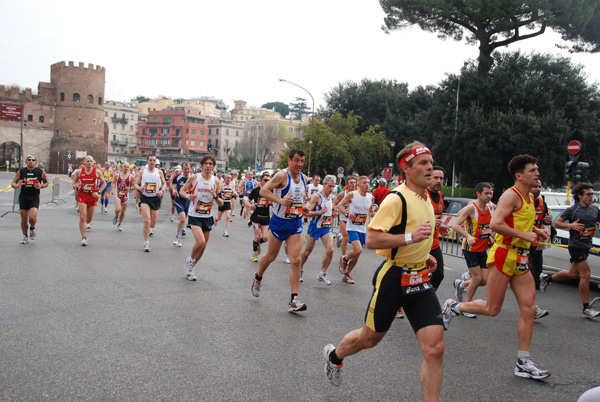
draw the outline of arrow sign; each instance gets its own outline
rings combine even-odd
[[[581,143],[578,141],[574,140],[574,141],[569,142],[568,147],[568,153],[575,155],[579,153],[581,149]]]

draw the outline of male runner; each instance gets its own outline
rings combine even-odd
[[[22,235],[21,244],[28,244],[29,238],[33,241],[36,237],[35,225],[36,226],[40,200],[40,189],[48,187],[49,184],[45,172],[41,169],[37,167],[37,158],[32,154],[27,156],[26,161],[26,167],[17,170],[11,186],[13,188],[22,188],[19,197],[19,204],[20,210]]]
[[[173,177],[171,183],[171,190],[174,195],[172,197],[176,210],[178,218],[177,232],[172,242],[174,246],[182,247],[181,239],[185,224],[187,219],[190,201],[180,195],[180,191],[191,175],[191,169],[189,163],[185,162],[182,165],[182,172]]]
[[[436,259],[430,255],[435,216],[425,189],[430,185],[433,162],[431,151],[421,143],[414,141],[398,153],[397,160],[402,175],[406,181],[387,196],[368,228],[367,247],[387,258],[375,272],[373,280],[374,290],[366,312],[365,325],[347,334],[336,348],[331,343],[322,350],[325,358],[325,375],[335,385],[340,385],[343,359],[364,349],[376,346],[389,329],[399,308],[403,307],[419,342],[423,354],[420,375],[424,401],[438,401],[443,375],[444,331],[440,305],[429,279],[429,271],[436,270]]]
[[[115,215],[113,219],[113,225],[117,225],[117,230],[122,231],[122,225],[127,207],[129,198],[129,192],[132,188],[135,177],[130,171],[129,165],[123,163],[121,172],[117,172],[115,176],[114,176],[112,188],[114,193],[115,211]]]
[[[477,300],[465,303],[460,303],[451,299],[446,300],[443,307],[444,322],[447,329],[452,319],[463,312],[492,316],[499,315],[509,283],[520,309],[520,317],[518,327],[519,349],[514,374],[520,377],[539,380],[551,376],[548,371],[538,369],[531,359],[529,350],[533,332],[533,323],[535,311],[535,287],[533,277],[528,273],[529,269],[528,257],[530,244],[536,242],[538,238],[545,239],[549,237],[547,232],[534,227],[535,213],[533,198],[530,194],[531,189],[539,180],[539,170],[536,157],[525,154],[513,157],[507,167],[516,184],[503,193],[493,214],[490,226],[496,233],[495,242],[491,249],[487,259],[488,271],[488,280],[486,290],[487,300]]]
[[[341,237],[341,251],[342,255],[346,255],[347,251],[348,244],[347,221],[347,216],[341,212],[340,206],[340,202],[344,199],[347,194],[355,190],[356,184],[356,179],[352,176],[348,176],[346,183],[347,183],[346,188],[338,194],[334,201],[334,207],[339,213],[338,217]],[[345,208],[348,205],[344,205]]]
[[[312,178],[311,182],[307,185],[307,188],[305,198],[305,203],[308,203],[309,201],[316,192],[322,191],[323,187],[324,186],[320,184],[321,177],[319,175],[315,174]],[[305,214],[304,219],[304,223],[308,222],[307,221],[307,217]]]
[[[260,260],[258,271],[254,276],[251,290],[254,297],[259,297],[264,273],[277,256],[281,247],[282,242],[286,239],[290,261],[289,278],[291,290],[291,300],[288,305],[288,312],[306,311],[307,306],[298,299],[300,271],[300,262],[302,247],[302,214],[310,212],[303,203],[306,187],[306,179],[301,172],[305,159],[305,152],[300,149],[291,149],[287,161],[289,167],[276,173],[272,178],[260,191],[261,196],[273,202],[274,206],[274,213],[268,226],[271,233],[267,254]]]
[[[241,184],[243,193],[243,206],[246,207],[246,218],[248,222],[248,226],[251,226],[250,216],[251,212],[248,207],[249,205],[248,197],[253,188],[255,188],[257,184],[253,177],[253,172],[249,170],[246,174],[246,180]],[[240,211],[240,216],[242,216],[243,208],[241,212]]]
[[[270,222],[270,207],[272,202],[260,195],[260,191],[265,184],[270,180],[270,174],[267,172],[263,172],[259,185],[252,190],[248,198],[250,203],[249,210],[252,210],[251,220],[253,224],[254,233],[253,246],[253,254],[250,261],[257,262],[261,251],[261,244],[268,241],[268,229]]]
[[[326,175],[323,181],[323,189],[314,193],[309,202],[307,207],[310,212],[305,215],[312,218],[308,228],[305,248],[301,255],[301,282],[302,280],[303,267],[314,248],[316,240],[321,239],[325,248],[325,253],[322,259],[321,270],[317,278],[321,282],[325,285],[331,285],[331,281],[326,277],[326,272],[331,262],[334,250],[333,246],[332,223],[333,218],[337,214],[333,209],[333,204],[331,194],[335,186],[335,176],[331,175]]]
[[[149,237],[153,235],[153,229],[156,225],[158,215],[161,204],[163,193],[166,187],[166,182],[162,171],[156,167],[156,155],[148,155],[147,160],[147,167],[139,172],[136,177],[134,184],[135,189],[140,192],[140,209],[142,213],[144,222],[143,227],[144,244],[143,251],[150,252],[149,241]]]
[[[560,281],[580,278],[579,285],[579,291],[583,306],[582,317],[590,319],[600,316],[600,312],[589,307],[589,299],[590,266],[587,260],[592,244],[592,239],[600,219],[600,212],[598,207],[592,204],[594,197],[594,186],[590,183],[578,183],[573,187],[572,192],[575,204],[564,210],[554,224],[557,229],[569,229],[569,236],[568,248],[570,256],[571,267],[568,271],[564,270],[552,275],[541,273],[540,278],[540,288],[544,293],[548,285],[554,281]]]
[[[185,183],[180,192],[181,197],[190,201],[188,212],[188,219],[195,241],[190,256],[186,258],[185,271],[188,280],[193,281],[197,280],[194,271],[195,266],[202,256],[206,248],[210,235],[214,221],[212,213],[213,202],[215,199],[218,206],[223,206],[223,201],[221,198],[221,187],[219,182],[212,173],[216,162],[213,156],[207,155],[201,159],[200,164],[202,168],[201,173],[192,175]]]
[[[477,198],[474,202],[468,204],[458,213],[457,217],[452,226],[453,230],[463,237],[462,244],[462,250],[468,269],[471,279],[466,281],[458,279],[454,280],[455,294],[458,301],[462,303],[464,294],[466,289],[467,297],[465,301],[470,302],[479,286],[486,286],[488,277],[487,258],[487,251],[490,245],[494,242],[490,225],[492,214],[487,205],[491,199],[493,192],[490,184],[485,182],[480,182],[475,187],[475,191]],[[469,318],[476,318],[475,315],[462,313]],[[466,221],[466,228],[462,228]]]
[[[102,170],[102,174],[107,184],[105,188],[101,193],[101,212],[108,213],[109,196],[112,192],[111,189],[111,185],[113,181],[113,170],[111,167],[110,162],[106,161]]]
[[[221,191],[221,197],[223,200],[223,205],[218,207],[218,215],[215,221],[215,226],[222,218],[225,213],[225,221],[224,228],[223,237],[229,237],[228,231],[230,220],[232,213],[232,200],[238,193],[236,192],[234,183],[232,182],[232,178],[231,174],[227,173],[221,183],[222,190]]]
[[[430,185],[426,190],[429,198],[431,200],[436,218],[435,223],[435,230],[433,236],[432,250],[430,250],[430,254],[435,257],[438,269],[435,270],[431,278],[431,282],[436,292],[444,278],[444,262],[439,237],[448,235],[449,229],[441,224],[443,211],[445,207],[444,204],[443,195],[440,190],[442,186],[445,174],[444,168],[437,165],[433,167],[432,176],[432,181]]]
[[[172,169],[168,171],[165,177],[169,190],[169,194],[171,199],[171,222],[175,222],[178,216],[176,209],[175,202],[175,198],[177,194],[176,190],[174,190],[173,185],[173,179],[181,173],[182,168],[179,164]]]
[[[534,225],[537,229],[542,229],[542,225],[550,225],[552,220],[547,206],[544,200],[541,196],[541,181],[537,181],[539,182],[532,188],[531,193],[534,198],[534,203],[536,214]],[[552,247],[546,243],[547,244],[540,244],[539,238],[537,243],[532,243],[530,250],[530,263],[531,267],[530,271],[534,278],[536,289],[540,289],[540,276],[542,272],[543,260],[543,250]],[[534,319],[542,318],[550,314],[548,310],[542,309],[537,304]]]
[[[100,171],[94,167],[95,163],[91,155],[87,155],[84,159],[84,168],[74,173],[71,177],[73,181],[73,187],[78,189],[78,209],[80,214],[79,227],[82,238],[81,245],[86,247],[88,244],[86,233],[86,229],[90,229],[96,206],[100,198],[100,194],[106,186],[106,182]]]
[[[376,207],[378,208],[381,204],[390,191],[386,186],[387,182],[384,178],[378,180],[379,186],[373,192],[374,202]]]
[[[369,180],[367,176],[360,176],[358,182],[358,189],[347,194],[344,198],[338,205],[339,210],[348,217],[347,228],[349,242],[353,248],[352,252],[347,255],[340,256],[339,270],[343,274],[342,281],[351,284],[356,283],[350,274],[356,265],[361,254],[366,241],[367,221],[367,216],[373,217],[373,195],[368,193],[369,187]],[[349,204],[348,208],[344,208],[346,204]]]

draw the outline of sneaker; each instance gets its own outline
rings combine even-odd
[[[303,277],[303,269],[301,269],[300,277],[299,282],[304,282]]]
[[[91,222],[86,222],[86,229],[91,229]]]
[[[405,317],[405,316],[403,312],[401,307],[396,313],[395,318],[400,319],[404,319]]]
[[[339,262],[339,270],[342,275],[345,275],[348,263],[349,262],[344,259],[344,256],[341,256]]]
[[[177,243],[177,247],[182,247],[182,245],[181,238],[179,238]]]
[[[287,255],[285,255],[283,262],[289,264],[290,264],[289,256]]]
[[[81,245],[83,246],[87,246],[88,244],[87,238],[85,237],[83,237],[81,241]]]
[[[349,275],[351,274],[344,274],[342,278],[342,281],[347,283],[350,284],[355,284],[355,282],[351,276]]]
[[[27,235],[22,235],[22,239],[20,243],[21,244],[28,244],[29,240]]]
[[[455,289],[455,297],[457,301],[462,302],[465,291],[465,288],[464,288],[459,285],[462,285],[463,281],[458,279],[454,279],[453,285]]]
[[[464,272],[461,276],[461,279],[464,281],[470,280],[472,278],[470,273],[467,271],[468,272]]]
[[[120,231],[122,231],[122,227],[119,223],[117,226],[117,230]]]
[[[462,312],[464,313],[460,313],[465,317],[473,319],[475,319],[478,317],[474,314],[468,313],[466,312]]]
[[[247,223],[248,227],[251,227],[252,225],[251,219],[250,221],[249,219]]]
[[[223,237],[229,237],[229,236],[228,232],[224,231],[223,233]]]
[[[34,228],[32,228],[30,229],[30,233],[29,237],[31,240],[35,240],[36,236],[36,232]]]
[[[186,234],[185,229],[182,229],[181,236],[185,236]]]
[[[339,366],[334,364],[330,361],[329,356],[331,352],[335,350],[334,344],[329,344],[324,347],[323,351],[323,355],[326,361],[324,371],[327,378],[333,385],[338,386],[341,384],[342,379],[341,375],[343,363]]]
[[[293,312],[305,311],[307,308],[306,304],[305,304],[301,302],[300,301],[296,295],[288,305],[288,312],[292,313]]]
[[[150,241],[145,241],[144,243],[143,250],[144,252],[148,252],[150,251],[149,242]]]
[[[541,273],[539,277],[540,279],[540,290],[543,292],[545,292],[547,287],[548,286],[550,282],[548,280],[549,275],[545,273]]]
[[[149,236],[152,237],[154,234],[152,227],[150,230]]]
[[[549,313],[547,310],[546,310],[539,308],[540,307],[536,305],[536,311],[534,317],[534,319],[537,319],[542,318],[550,314]]]
[[[444,304],[442,310],[443,323],[444,325],[445,330],[447,330],[452,319],[456,317],[458,314],[452,309],[459,303],[452,299],[447,299]]]
[[[342,240],[342,236],[340,232],[337,236],[336,245],[337,248],[340,248],[341,246]]]
[[[256,275],[257,274],[253,275],[253,281],[252,285],[251,290],[253,296],[258,297],[260,296],[261,286],[261,281],[259,281],[256,279]]]
[[[115,216],[112,221],[113,225],[116,225],[117,223],[117,217]]]
[[[318,276],[318,278],[317,279],[325,285],[331,285],[331,282],[327,277],[325,272],[321,272]]]
[[[175,235],[174,240],[173,238],[172,244],[175,246],[177,246],[179,238],[179,235]]]
[[[600,311],[597,311],[591,308],[587,308],[583,310],[582,315],[584,318],[588,318],[589,319],[594,318],[600,316]]]
[[[259,242],[257,249],[256,254],[257,252],[257,256],[261,254],[261,246]]]
[[[197,278],[194,273],[194,265],[195,261],[190,257],[186,257],[185,272],[188,280],[192,281],[196,281],[198,279]]]
[[[175,222],[176,218],[176,216],[174,215],[172,215],[171,220],[171,222]]]
[[[545,370],[541,370],[536,367],[534,362],[530,358],[525,362],[518,358],[516,363],[514,373],[516,376],[538,380],[544,379],[550,376],[550,372]]]
[[[250,260],[253,262],[258,262],[258,253],[255,252],[252,256]]]
[[[219,221],[215,220],[213,222],[213,226],[216,227],[218,222]]]

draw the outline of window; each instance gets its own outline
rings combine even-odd
[[[133,131],[133,127],[134,126],[130,125],[130,131]]]
[[[236,130],[236,137],[240,136],[239,135],[239,130]]]
[[[134,119],[134,115],[132,114],[130,114],[130,119],[133,120]]]
[[[113,123],[113,129],[116,129],[117,128],[115,123],[114,125]]]
[[[191,145],[194,146],[195,146],[196,141],[195,140],[191,140]]]
[[[189,129],[186,128],[186,134],[189,134]]]
[[[151,128],[149,129],[149,133],[152,137],[153,136],[157,135],[157,129],[155,128]]]
[[[192,129],[192,134],[195,135],[196,133],[196,129]]]
[[[182,120],[180,121],[185,122],[185,117],[182,117]]]
[[[157,122],[159,120],[156,118],[157,117],[153,118],[153,122]]]
[[[39,121],[40,123],[44,123],[44,116],[39,116]]]
[[[205,130],[201,130],[201,135],[204,136],[205,134]]]
[[[204,141],[200,141],[199,144],[200,147],[204,147]]]
[[[140,146],[145,146],[145,141],[146,140],[142,139],[140,141]]]
[[[74,93],[73,96],[73,102],[79,103],[80,101],[80,95],[78,93]]]
[[[121,130],[124,131],[126,126],[125,125],[121,125]]]
[[[145,135],[145,128],[142,128],[142,135]]]
[[[62,103],[65,99],[65,97],[64,92],[61,92],[60,95],[60,100]]]
[[[113,141],[114,141],[118,140],[116,139],[116,135],[113,135]]]
[[[102,105],[102,97],[98,97],[98,105]]]
[[[105,117],[109,116],[108,115],[108,113],[106,110],[105,112]]]
[[[94,103],[93,102],[93,97],[92,95],[88,95],[87,98],[87,102],[90,104]]]
[[[168,128],[162,128],[161,131],[162,134],[165,135],[169,135],[170,131],[170,129]]]
[[[167,123],[171,123],[172,121],[173,120],[169,117],[164,117],[163,120],[163,122]]]
[[[219,129],[216,129],[216,131],[215,135],[219,135]]]
[[[215,140],[215,148],[218,148],[219,146],[218,140],[219,139]]]
[[[113,114],[114,119],[115,118],[117,117],[117,113],[115,111]]]
[[[229,136],[229,129],[226,129],[226,136]]]
[[[175,134],[176,136],[180,136],[180,129],[176,128],[178,129],[175,129]]]
[[[164,146],[169,146],[170,144],[169,145],[169,140],[167,139],[162,139],[161,141],[161,145]]]
[[[212,133],[212,129],[209,129],[209,137]]]
[[[189,145],[189,141],[187,139],[185,142],[185,145]]]
[[[125,119],[125,113],[122,113],[122,118]]]
[[[155,139],[151,139],[148,142],[150,147],[151,146],[156,146],[157,142],[157,140]]]

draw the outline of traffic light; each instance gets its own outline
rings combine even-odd
[[[209,151],[212,151],[212,144],[209,143],[207,147],[208,152]]]
[[[569,181],[573,179],[574,171],[575,168],[577,164],[575,161],[570,161],[565,163],[565,179]]]
[[[572,176],[574,181],[576,180],[580,180],[582,177],[582,168],[587,168],[589,167],[589,163],[583,162],[578,162],[575,166],[573,171],[573,175]]]

